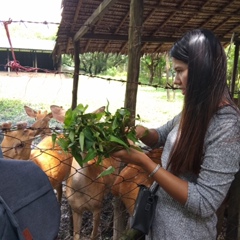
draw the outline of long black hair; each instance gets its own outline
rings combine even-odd
[[[188,65],[188,77],[181,119],[176,143],[171,153],[168,167],[174,174],[178,174],[189,171],[199,174],[199,172],[202,161],[204,138],[211,119],[221,105],[227,104],[233,104],[228,90],[226,77],[227,63],[225,51],[217,37],[210,31],[205,29],[204,29],[195,29],[187,33],[177,42],[173,46],[170,52],[171,57],[184,62]]]

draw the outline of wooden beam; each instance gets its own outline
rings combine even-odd
[[[117,2],[117,0],[104,0],[93,13],[84,24],[78,31],[75,35],[73,39],[74,41],[75,42],[79,40],[80,40],[81,37],[88,31],[89,27],[97,22],[111,6]]]
[[[158,5],[159,4],[154,5],[148,4],[144,4],[144,8],[152,8],[157,10],[157,9],[162,11],[171,12],[179,12],[183,14],[186,13],[191,14],[195,14],[195,13],[199,14],[208,15],[220,16],[227,17],[236,17],[240,16],[240,12],[236,12],[232,13],[228,12],[222,12],[222,9],[219,13],[218,11],[214,12],[210,10],[205,9],[201,9],[197,10],[185,7],[173,7]]]
[[[165,21],[161,23],[161,28],[167,25],[168,25],[169,21],[170,23],[172,18],[173,19],[175,16],[176,12],[171,12],[168,17],[164,20]],[[183,2],[182,0],[178,7],[180,8],[185,5],[185,3],[189,0],[184,0]],[[160,32],[160,25],[159,28],[156,28],[151,35],[152,36],[153,36],[158,32]],[[158,52],[161,47],[160,45],[155,51],[156,52]],[[144,43],[143,47],[142,45],[142,50],[146,47],[146,43]],[[181,27],[182,29],[182,26]]]
[[[119,35],[113,34],[115,35],[106,34],[102,34],[86,33],[80,38],[87,39],[105,40],[114,41],[118,41],[127,42],[128,40],[128,36],[126,35]],[[142,37],[141,41],[143,42],[156,43],[172,43],[178,40],[180,38],[174,37]],[[230,42],[231,40],[231,38],[219,38],[221,42]]]
[[[114,32],[114,35],[116,35],[119,30],[122,26],[128,17],[129,15],[129,10],[125,15],[123,19],[122,20],[119,25]],[[107,49],[110,43],[110,41],[108,41],[104,49],[104,51],[107,51]]]
[[[79,0],[75,11],[73,20],[73,24],[72,24],[69,32],[72,33],[74,28],[74,26],[77,20],[80,10],[81,9],[83,0]],[[71,44],[72,38],[73,37],[69,37],[67,42],[66,51],[67,52],[68,52]]]

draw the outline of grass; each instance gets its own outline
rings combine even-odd
[[[66,109],[70,108],[72,96],[72,79],[62,75],[31,73],[19,73],[17,74],[13,72],[9,75],[5,72],[0,74],[0,123],[7,121],[15,122],[25,120],[29,121],[33,120],[26,116],[23,106],[27,105],[37,110],[42,109],[50,111],[50,105],[54,104],[59,106],[63,106]],[[167,93],[165,89],[156,89],[152,87],[142,86],[138,86],[137,104],[136,113],[140,115],[143,125],[151,127],[156,127],[163,124],[181,111],[183,98],[181,92],[176,91],[175,100],[169,101],[167,99]],[[78,104],[81,103],[88,106],[87,112],[90,112],[102,106],[106,106],[108,101],[110,102],[109,109],[113,114],[118,108],[124,107],[125,89],[125,84],[120,82],[106,80],[84,76],[80,76],[78,90]]]

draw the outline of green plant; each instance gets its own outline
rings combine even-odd
[[[86,113],[85,112],[88,107],[80,104],[73,110],[69,108],[65,115],[63,134],[61,137],[57,137],[57,134],[53,134],[53,141],[56,141],[64,151],[70,151],[71,153],[81,166],[85,163],[97,157],[97,163],[99,163],[105,158],[110,156],[114,152],[123,149],[129,149],[130,146],[129,141],[130,140],[134,143],[139,142],[136,136],[135,127],[131,126],[131,116],[130,111],[124,108],[117,109],[113,116],[108,110],[108,106],[102,112]],[[112,169],[108,171],[115,171]]]

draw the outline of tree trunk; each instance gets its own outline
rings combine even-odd
[[[152,55],[151,58],[151,62],[149,67],[150,73],[149,85],[150,84],[154,83],[153,82],[154,72],[154,61]]]

